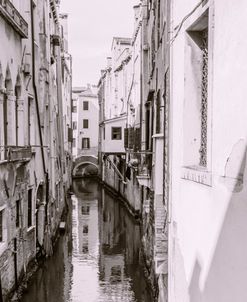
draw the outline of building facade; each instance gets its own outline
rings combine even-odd
[[[101,171],[103,181],[120,193],[128,202],[128,207],[138,209],[142,222],[142,241],[148,275],[151,284],[154,288],[154,301],[222,302],[231,301],[246,301],[245,281],[247,272],[245,257],[247,246],[244,239],[246,235],[246,126],[245,78],[246,70],[245,58],[246,46],[245,40],[247,4],[243,1],[234,4],[230,1],[176,1],[142,0],[140,6],[135,8],[137,24],[130,48],[132,77],[137,88],[137,92],[122,79],[121,83],[122,87],[128,87],[126,106],[125,152],[119,156],[106,140],[105,144],[110,148],[102,156],[102,166]],[[109,97],[107,81],[107,74],[112,72],[109,66],[102,75],[99,85],[100,113],[108,112],[114,101]],[[129,190],[134,193],[135,198],[128,194]],[[137,56],[139,48],[140,64]],[[104,139],[101,133],[100,142]]]
[[[170,227],[169,270],[170,274],[169,301],[243,301],[247,300],[244,281],[247,274],[246,262],[244,256],[247,246],[245,241],[246,229],[246,123],[247,109],[245,99],[245,85],[246,73],[245,54],[247,45],[245,41],[247,4],[244,0],[237,3],[229,1],[210,1],[191,1],[185,5],[183,1],[172,1],[171,18],[173,22],[171,30],[171,75],[170,80],[171,94],[171,133],[172,144],[170,161],[171,175]]]
[[[97,87],[93,85],[88,84],[87,87],[81,87],[73,88],[73,106],[72,110],[73,122],[73,154],[74,158],[83,155],[89,155],[98,156],[98,127],[97,127],[99,119],[99,108],[97,92]]]
[[[132,214],[141,217],[142,225],[142,247],[144,254],[144,260],[149,283],[153,290],[153,300],[167,301],[168,257],[168,247],[167,208],[168,200],[163,188],[163,179],[167,174],[167,141],[164,137],[168,124],[163,121],[168,102],[166,88],[169,70],[169,52],[167,52],[168,34],[168,3],[163,1],[143,1],[138,5],[134,6],[134,32],[128,49],[129,61],[122,66],[130,71],[127,76],[117,77],[118,83],[121,87],[117,89],[109,79],[111,74],[115,75],[117,69],[114,60],[117,56],[112,55],[111,64],[103,72],[99,83],[100,121],[100,145],[102,153],[99,158],[100,170],[103,182],[118,191],[127,202]],[[120,123],[121,117],[125,125],[123,131],[124,136],[123,140],[124,148],[117,150],[116,142],[112,146],[107,130],[107,125],[113,121],[123,127]],[[106,117],[112,107],[111,104],[115,105],[112,97],[115,93],[126,89],[122,107],[127,109],[124,116],[118,115],[109,122]]]
[[[8,1],[0,2],[0,29],[1,43],[6,46],[0,49],[0,182],[1,186],[0,201],[0,262],[1,274],[0,278],[1,298],[6,299],[12,290],[16,288],[20,279],[26,274],[29,265],[37,255],[51,254],[52,248],[52,240],[55,235],[65,203],[65,195],[69,182],[68,176],[65,172],[66,168],[66,157],[64,149],[64,133],[58,129],[64,129],[61,60],[63,53],[61,46],[61,26],[59,22],[59,3],[51,0],[49,4],[45,1]],[[68,144],[67,151],[71,154],[72,144]],[[70,114],[65,114],[70,120]],[[69,88],[65,94],[69,93]]]

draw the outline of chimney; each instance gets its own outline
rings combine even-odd
[[[111,57],[107,57],[107,68],[110,68],[112,65],[112,58]]]
[[[138,5],[136,5],[132,8],[134,9],[134,13],[135,21],[137,21],[140,15],[140,4]]]

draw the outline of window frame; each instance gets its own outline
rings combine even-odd
[[[122,128],[121,126],[115,127],[117,126],[112,126],[111,129],[111,140],[122,140]],[[114,133],[114,131],[118,131],[116,130],[120,130],[119,133]],[[119,138],[113,136],[115,135],[119,135]]]
[[[87,119],[83,119],[83,129],[89,129],[89,120]]]
[[[82,148],[83,149],[90,149],[90,138],[88,137],[83,137],[82,140],[82,146],[81,144]],[[84,141],[88,142],[85,144],[89,147],[84,147]]]
[[[204,167],[200,165],[195,161],[193,164],[186,161],[184,156],[183,163],[181,170],[181,178],[209,186],[212,186],[212,156],[211,152],[212,144],[212,106],[213,84],[213,55],[214,33],[214,7],[208,3],[199,7],[186,21],[183,26],[185,37],[185,47],[187,47],[187,38],[188,32],[198,29],[198,24],[200,24],[200,20],[204,23],[203,18],[207,16],[207,23],[206,27],[208,31],[208,72],[207,99],[207,165]],[[184,94],[185,99],[184,103],[190,98]],[[183,148],[183,152],[185,152],[186,147],[184,141]],[[185,76],[187,71],[186,64],[184,70]],[[199,30],[202,31],[206,26],[202,26]],[[185,123],[182,130],[185,131]],[[186,89],[186,85],[184,88]],[[184,115],[185,117],[185,110]]]
[[[88,111],[89,109],[89,102],[87,101],[83,101],[83,109],[84,111]]]

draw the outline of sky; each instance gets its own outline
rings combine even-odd
[[[128,37],[132,37],[133,31],[134,17],[133,6],[140,1],[134,0],[61,0],[61,13],[68,13],[69,17],[68,18],[69,52],[71,53],[73,62],[73,86],[84,86],[88,84],[97,84],[100,77],[100,70],[106,68],[106,58],[110,53],[112,38],[115,36]]]

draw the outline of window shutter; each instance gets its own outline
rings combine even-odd
[[[72,128],[68,128],[68,142],[73,142],[73,129]]]
[[[125,149],[128,148],[128,128],[125,128],[124,131],[124,147]]]
[[[140,128],[136,128],[134,134],[135,139],[134,140],[134,151],[137,152],[135,151],[140,151],[141,149],[141,133]]]
[[[129,128],[129,144],[128,145],[129,149],[133,149],[134,143],[134,128]]]

